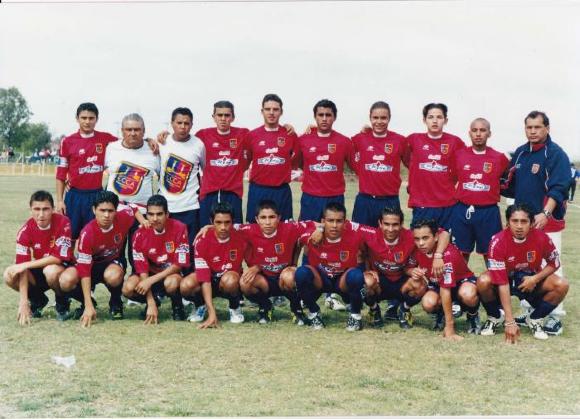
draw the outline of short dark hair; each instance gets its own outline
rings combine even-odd
[[[369,113],[370,114],[376,109],[385,109],[388,111],[389,115],[390,118],[391,116],[391,111],[390,107],[388,103],[383,101],[377,101],[371,105]]]
[[[314,105],[313,110],[314,116],[316,116],[317,110],[319,108],[329,108],[333,111],[333,115],[336,119],[337,113],[337,108],[335,104],[335,103],[330,100],[326,99],[321,99],[323,100],[320,100]]]
[[[525,125],[527,123],[527,119],[534,119],[540,116],[542,117],[542,120],[545,127],[549,127],[549,119],[545,112],[534,110],[535,111],[531,111],[525,118],[524,121]]]
[[[29,207],[30,205],[31,207],[33,202],[41,202],[48,201],[53,209],[54,207],[54,202],[53,197],[50,192],[43,190],[38,190],[31,195],[29,203]]]
[[[429,111],[429,110],[434,109],[440,109],[443,113],[444,117],[447,118],[448,111],[448,107],[445,104],[441,103],[429,103],[423,107],[422,114],[423,114],[423,118],[426,118]]]
[[[520,203],[516,204],[513,204],[507,207],[505,214],[506,218],[506,221],[509,222],[510,217],[517,211],[522,211],[526,213],[531,223],[535,222],[534,221],[534,213],[532,209],[528,204],[524,203]]]
[[[217,214],[228,214],[232,217],[231,218],[233,222],[234,216],[233,208],[231,204],[227,202],[216,202],[212,207],[210,213],[210,222],[211,220],[212,224],[214,219]]]
[[[93,202],[93,208],[97,208],[100,204],[105,203],[112,203],[116,210],[117,209],[119,202],[119,197],[114,193],[110,191],[101,191],[97,193]]]
[[[411,228],[412,230],[419,229],[424,227],[428,227],[434,237],[436,235],[439,229],[439,225],[436,220],[432,219],[420,219],[415,221],[411,224]]]
[[[84,103],[81,103],[78,107],[76,113],[76,117],[79,117],[80,113],[84,111],[88,111],[94,113],[98,120],[99,112],[97,106],[93,103],[88,102]]]
[[[165,213],[168,213],[168,206],[167,199],[163,196],[159,194],[155,194],[150,197],[147,201],[147,209],[151,206],[155,206],[162,207]]]
[[[217,108],[227,108],[231,110],[232,114],[232,116],[235,116],[234,107],[233,103],[229,101],[225,100],[221,100],[214,103],[213,108],[213,114],[215,114]]]
[[[193,122],[193,116],[192,112],[189,108],[185,107],[178,107],[172,111],[171,120],[173,122],[178,114],[179,115],[188,116]]]
[[[277,102],[280,106],[281,109],[283,107],[283,103],[280,97],[276,94],[266,94],[263,99],[262,102],[262,108],[266,102],[271,101]]]
[[[280,213],[277,204],[272,200],[261,200],[257,206],[256,209],[256,215],[257,217],[261,210],[267,209],[269,209],[273,210],[279,217]]]
[[[344,214],[345,218],[346,218],[346,214],[347,212],[346,208],[343,203],[337,202],[330,202],[325,205],[323,212],[323,218],[325,218],[327,211],[340,212]]]
[[[403,224],[404,220],[404,215],[402,211],[399,207],[384,207],[381,212],[380,216],[379,221],[382,221],[383,217],[389,215],[394,215],[399,217],[401,225]]]

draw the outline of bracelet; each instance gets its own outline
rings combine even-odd
[[[516,324],[515,320],[511,320],[513,321],[509,321],[504,323],[504,327],[517,326],[517,322]]]
[[[438,252],[434,253],[433,257],[438,259],[442,259],[443,258],[443,254]]]

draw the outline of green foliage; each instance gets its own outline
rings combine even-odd
[[[24,124],[26,124],[32,114],[29,109],[25,99],[16,87],[7,88],[0,88],[0,136],[8,145],[17,148],[19,145],[20,132]]]
[[[47,124],[42,122],[42,123],[25,123],[19,131],[20,149],[25,152],[31,152],[45,148],[50,145],[51,139],[51,135]]]

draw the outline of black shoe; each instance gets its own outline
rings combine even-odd
[[[401,328],[405,330],[411,329],[413,324],[413,318],[412,314],[410,310],[404,308],[403,304],[400,304],[397,311],[397,320],[398,318],[400,328]]]
[[[296,311],[292,313],[292,319],[294,324],[298,326],[303,326],[309,324],[309,322],[307,318],[302,310],[296,310]]]
[[[467,318],[468,328],[467,333],[470,334],[479,335],[481,332],[482,327],[478,312],[474,315],[467,313]]]
[[[264,309],[260,308],[258,311],[258,318],[257,322],[260,324],[267,324],[271,322],[272,320],[272,310],[270,309]]]
[[[384,326],[384,322],[382,316],[379,304],[377,304],[375,308],[370,308],[369,311],[369,321],[372,327],[376,328],[380,328]]]
[[[55,305],[56,317],[57,321],[65,321],[72,318],[73,314],[70,310],[70,299],[64,296],[57,296]]]
[[[444,315],[443,311],[437,311],[439,312],[433,314],[433,316],[435,320],[434,324],[432,328],[433,331],[442,331],[444,328],[445,324]]]
[[[543,327],[544,332],[548,334],[549,335],[555,336],[559,335],[563,333],[563,326],[560,320],[558,320],[552,317],[547,317]]]
[[[120,304],[111,304],[110,307],[109,311],[110,319],[113,320],[121,320],[124,318],[123,307],[122,303]]]
[[[325,328],[325,325],[320,315],[320,313],[315,313],[317,314],[313,318],[309,319],[311,329],[318,330]]]
[[[401,304],[397,305],[390,305],[388,306],[384,316],[384,320],[387,321],[394,321],[399,320],[398,313],[398,308],[403,305]]]
[[[43,293],[42,293],[38,298],[30,299],[30,308],[32,313],[32,317],[35,318],[41,318],[42,316],[42,311],[44,307],[48,304],[49,300],[47,296]]]
[[[360,319],[356,319],[352,316],[354,315],[349,315],[348,320],[347,318],[346,330],[350,332],[358,331],[362,330],[363,326],[362,318]]]
[[[527,327],[527,324],[526,319],[528,315],[528,313],[524,313],[514,318],[514,320],[519,327]]]
[[[172,301],[172,316],[173,320],[178,321],[185,321],[186,319],[186,315],[185,310],[183,304],[179,298],[179,302],[176,302]]]

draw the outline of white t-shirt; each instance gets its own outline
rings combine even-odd
[[[178,141],[174,140],[173,136],[168,136],[165,144],[159,144],[159,152],[161,159],[161,172],[159,184],[160,193],[167,199],[169,211],[173,213],[199,209],[199,198],[201,170],[203,169],[205,161],[205,146],[199,138],[192,136],[186,141]]]
[[[140,211],[145,213],[145,208],[147,201],[153,194],[153,174],[159,175],[160,169],[160,164],[159,157],[153,154],[147,143],[137,149],[130,149],[123,146],[122,141],[117,141],[109,144],[106,149],[105,162],[105,166],[109,172],[107,190],[111,191],[118,195],[120,200],[130,203],[138,204],[144,208]]]

